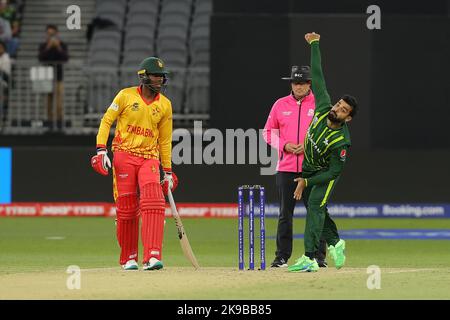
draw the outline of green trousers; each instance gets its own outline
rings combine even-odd
[[[305,253],[315,253],[319,248],[321,236],[325,239],[328,245],[335,245],[339,240],[339,236],[336,225],[328,213],[327,205],[336,183],[338,179],[330,181],[328,184],[316,185],[305,188],[302,196],[305,200],[305,204],[307,211],[304,238]]]

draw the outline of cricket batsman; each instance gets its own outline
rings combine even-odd
[[[97,154],[91,158],[91,164],[95,171],[103,175],[108,175],[108,168],[111,168],[111,162],[108,156],[107,145],[111,125],[117,120],[114,138],[112,142],[113,160],[112,166],[113,176],[113,193],[116,206],[117,219],[116,232],[119,245],[121,249],[120,256],[120,263],[125,270],[138,270],[138,262],[139,221],[142,216],[141,231],[141,238],[144,250],[143,255],[143,270],[157,270],[163,268],[162,253],[162,246],[165,217],[165,199],[163,193],[167,194],[168,188],[175,189],[178,183],[178,179],[171,169],[172,129],[172,112],[171,101],[161,93],[167,82],[167,73],[163,61],[156,57],[148,57],[141,62],[138,72],[139,86],[129,87],[121,90],[116,96],[102,118],[96,139],[97,147]],[[163,180],[160,179],[160,165],[162,165],[164,176]]]
[[[305,254],[298,259],[295,264],[288,267],[288,271],[295,272],[316,272],[319,268],[315,255],[319,247],[321,237],[324,237],[328,245],[328,250],[338,270],[345,264],[345,241],[340,239],[336,225],[329,215],[327,208],[328,202],[345,164],[347,157],[348,150],[351,144],[350,135],[347,124],[355,117],[358,108],[356,99],[349,95],[344,95],[335,105],[331,105],[331,100],[327,91],[321,65],[321,57],[319,45],[320,35],[313,32],[305,35],[305,39],[311,45],[311,57],[312,85],[316,101],[316,107],[314,116],[305,136],[304,147],[303,176],[295,179],[297,186],[293,195],[296,200],[303,198],[308,203],[304,237]]]

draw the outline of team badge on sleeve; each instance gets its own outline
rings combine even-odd
[[[340,157],[341,161],[345,161],[346,157],[346,150],[344,149],[342,149],[340,153]]]

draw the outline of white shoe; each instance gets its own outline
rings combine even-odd
[[[137,262],[133,259],[131,260],[129,260],[125,263],[127,264],[122,265],[122,268],[125,270],[138,270],[138,266]]]
[[[162,261],[159,260],[153,257],[151,257],[148,263],[144,263],[143,270],[158,270],[163,268],[163,264]]]

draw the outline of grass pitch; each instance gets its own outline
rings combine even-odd
[[[344,268],[340,270],[335,269],[330,259],[330,267],[315,273],[290,273],[285,269],[268,269],[264,271],[238,271],[237,266],[237,221],[233,219],[183,219],[190,242],[202,268],[196,272],[183,255],[172,219],[167,218],[163,252],[164,269],[157,271],[122,271],[118,263],[119,250],[115,236],[114,220],[109,218],[0,218],[0,299],[232,299],[450,299],[450,240],[347,240],[347,260]],[[379,228],[450,229],[450,219],[335,219],[339,229]],[[71,275],[65,272],[71,264],[81,267],[81,289],[69,290],[66,284]],[[367,289],[368,274],[367,267],[371,265],[378,265],[381,271],[381,289]],[[266,239],[267,265],[272,261],[275,249],[275,239]],[[266,236],[275,236],[277,220],[268,218],[266,222]],[[290,263],[303,253],[303,240],[294,240],[294,253]],[[295,219],[294,233],[304,233],[304,219]],[[248,261],[248,251],[244,255]]]

